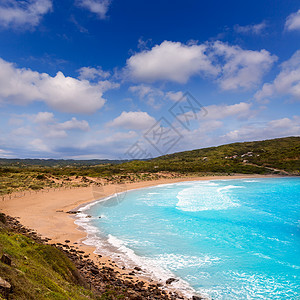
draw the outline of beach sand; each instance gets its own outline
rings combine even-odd
[[[81,242],[86,238],[86,232],[82,231],[74,222],[74,217],[67,212],[89,202],[99,199],[99,196],[104,197],[115,194],[120,191],[120,186],[116,184],[110,184],[99,188],[87,187],[83,188],[63,189],[54,191],[33,193],[19,198],[13,198],[0,201],[0,211],[13,217],[17,217],[22,224],[27,227],[34,230],[42,236],[51,239],[50,243],[60,243],[65,244],[65,240],[70,240],[69,245],[73,245],[79,249],[86,252],[95,263],[102,265],[107,265],[114,268],[120,272],[121,276],[127,275],[132,270],[123,270],[113,263],[109,257],[100,257],[94,253],[95,247],[85,245]],[[264,175],[234,175],[232,176],[187,177],[179,178],[162,179],[150,181],[145,181],[133,183],[128,183],[121,185],[121,189],[129,190],[157,185],[186,181],[227,179],[252,178],[277,177],[272,175],[262,176]],[[135,276],[134,281],[138,279]]]

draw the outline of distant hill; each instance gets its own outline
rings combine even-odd
[[[212,147],[201,149],[176,153],[162,156],[146,162],[140,162],[138,161],[125,163],[119,166],[136,171],[140,170],[149,171],[165,171],[188,172],[209,172],[232,173],[288,173],[297,175],[300,174],[300,137],[288,137],[269,140],[228,144],[216,147]]]
[[[78,160],[66,159],[68,160],[60,159],[10,159],[0,158],[0,167],[3,166],[15,166],[24,167],[29,166],[52,167],[65,167],[70,166],[74,167],[79,166],[92,166],[106,164],[118,164],[128,161],[126,160],[110,160],[106,159],[100,160],[102,159],[84,160]]]

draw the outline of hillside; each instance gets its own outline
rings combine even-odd
[[[220,146],[188,151],[162,156],[146,162],[137,162],[139,161],[125,163],[118,166],[137,171],[141,170],[148,171],[153,171],[158,170],[163,171],[186,172],[209,172],[232,173],[257,173],[261,174],[270,173],[282,173],[299,174],[300,166],[300,137],[289,137],[262,141],[237,143],[229,144]]]

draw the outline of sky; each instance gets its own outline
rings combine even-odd
[[[150,158],[165,154],[231,143],[300,135],[300,4],[298,0],[204,1],[188,0],[184,1],[98,0],[0,0],[0,158],[131,159]]]

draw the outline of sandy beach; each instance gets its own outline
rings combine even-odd
[[[110,184],[97,189],[90,187],[58,190],[54,191],[33,193],[19,198],[13,198],[0,201],[0,211],[13,217],[17,217],[22,224],[38,232],[43,237],[51,238],[51,243],[65,243],[65,240],[69,240],[70,244],[85,252],[91,256],[89,257],[99,264],[108,264],[112,267],[117,268],[121,275],[128,274],[128,270],[123,270],[114,264],[109,257],[100,257],[94,254],[95,248],[90,246],[85,245],[81,242],[86,238],[86,233],[78,228],[74,221],[74,217],[66,212],[73,210],[82,205],[106,196],[112,195],[120,191],[120,186],[114,184]],[[189,177],[164,179],[149,181],[145,181],[133,183],[126,183],[126,185],[122,185],[122,189],[129,190],[157,185],[186,181],[209,180],[228,179],[253,178],[276,177],[271,175],[266,176],[258,175],[236,175],[232,176]]]

